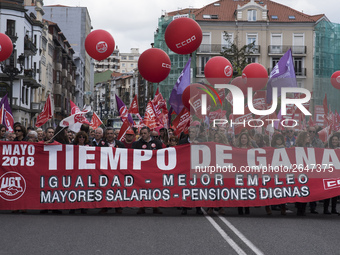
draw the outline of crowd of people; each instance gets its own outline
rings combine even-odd
[[[107,127],[104,129],[100,127],[94,130],[86,124],[82,125],[80,131],[76,133],[70,130],[58,126],[57,128],[49,127],[44,130],[40,128],[35,129],[32,127],[25,128],[21,123],[14,123],[14,133],[6,132],[6,127],[0,124],[0,141],[19,141],[36,142],[48,144],[72,144],[82,146],[91,146],[125,148],[155,150],[163,148],[177,146],[182,144],[206,142],[214,142],[247,149],[254,148],[270,147],[279,148],[302,147],[330,148],[335,149],[340,148],[340,132],[333,133],[325,143],[319,139],[318,132],[323,128],[316,126],[311,126],[303,130],[298,131],[291,127],[276,131],[270,135],[258,133],[253,129],[249,130],[245,128],[236,136],[227,127],[222,125],[208,128],[204,125],[196,121],[188,128],[188,134],[181,133],[179,137],[175,135],[173,128],[162,128],[157,131],[145,126],[140,129],[134,128],[127,130],[123,141],[116,140],[120,130]],[[312,214],[318,214],[317,207],[318,203],[323,202],[323,214],[339,214],[336,208],[338,197],[334,197],[321,201],[309,202],[309,212]],[[283,216],[288,212],[286,204],[265,206],[265,213],[271,215],[273,210],[279,210]],[[296,203],[297,216],[305,216],[307,209],[307,203]],[[238,207],[237,211],[239,215],[250,214],[250,207]],[[224,216],[225,212],[223,208],[207,208],[208,214],[212,214],[214,209]],[[162,214],[161,208],[153,208],[153,213],[158,214]],[[139,208],[136,214],[145,214],[145,208]],[[101,208],[99,213],[104,214],[108,212],[109,208]],[[123,212],[123,208],[115,208],[116,213],[120,214]],[[186,215],[188,208],[181,208],[181,214]],[[197,214],[203,214],[201,208],[197,206],[196,211]],[[81,209],[81,213],[87,213],[87,209]],[[54,210],[53,213],[62,213],[58,210]],[[70,210],[69,213],[73,214],[76,210]],[[47,213],[47,209],[40,212]]]

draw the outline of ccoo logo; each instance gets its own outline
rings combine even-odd
[[[16,172],[7,172],[0,177],[0,197],[8,201],[14,201],[18,199],[25,193],[26,187],[26,182],[23,176]]]
[[[96,50],[100,53],[105,53],[107,51],[108,47],[107,43],[105,41],[102,41],[98,42],[96,46]]]
[[[224,73],[226,77],[231,77],[232,75],[232,73],[233,71],[231,66],[227,65],[224,69]]]

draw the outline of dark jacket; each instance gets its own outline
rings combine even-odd
[[[144,141],[143,139],[139,139],[139,140],[133,143],[132,146],[133,149],[137,149],[152,150],[162,149],[162,142],[157,139],[152,139],[148,142]]]

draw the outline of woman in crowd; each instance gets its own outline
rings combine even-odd
[[[167,129],[163,127],[163,129],[162,127],[159,131],[160,136],[159,134],[159,139],[167,148],[169,140]]]
[[[85,146],[89,146],[89,141],[87,133],[83,131],[81,131],[77,133],[74,139],[73,144],[76,145]]]
[[[223,144],[228,145],[229,145],[228,139],[227,139],[226,135],[225,135],[221,133],[216,132],[214,135],[214,142]]]
[[[172,147],[177,146],[179,142],[179,138],[175,136],[170,136],[169,140],[168,147]]]
[[[330,198],[324,200],[324,206],[323,213],[326,214],[339,214],[337,211],[336,207],[337,203],[337,198],[338,198],[337,196],[330,199]],[[327,144],[326,145],[327,148],[334,149],[338,149],[340,146],[340,141],[338,135],[339,134],[333,134],[329,139]],[[331,213],[328,209],[331,200]]]
[[[253,148],[249,134],[245,132],[241,133],[240,133],[237,139],[236,143],[236,147],[241,148],[248,149]],[[239,215],[243,215],[243,207],[238,207],[238,213]],[[249,207],[245,207],[244,213],[247,214],[251,213],[250,212],[250,208]]]
[[[304,131],[303,131],[301,132],[300,132],[296,140],[295,147],[311,147],[311,143],[310,138],[308,132]],[[297,216],[306,216],[305,210],[306,212],[306,207],[307,203],[296,202],[297,212]]]
[[[54,132],[55,138],[54,136],[54,140],[62,144],[69,144],[69,139],[67,133],[67,128],[63,127],[62,127],[58,125]]]
[[[259,148],[266,147],[267,145],[264,140],[264,136],[262,134],[258,133],[257,132],[254,136],[255,143],[256,143]]]
[[[174,135],[174,129],[173,128],[169,128],[168,131],[168,136],[169,138]]]
[[[16,139],[15,137],[14,141],[24,141],[25,138],[27,134],[26,129],[23,125],[19,124],[17,124],[16,126],[15,124],[14,131],[16,135]]]
[[[5,141],[6,139],[6,135],[5,137],[6,131],[6,126],[2,124],[0,124],[0,141]]]

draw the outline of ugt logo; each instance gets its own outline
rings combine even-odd
[[[14,201],[20,198],[25,192],[26,188],[26,184],[25,180],[23,176],[16,172],[7,172],[0,177],[0,197],[8,201]]]
[[[287,105],[290,104],[295,105],[304,115],[309,116],[313,115],[303,106],[303,103],[307,103],[311,98],[311,94],[309,90],[303,88],[293,87],[281,87],[281,115],[287,115]],[[229,89],[233,97],[233,115],[244,115],[244,95],[241,89],[234,85],[228,84],[217,84],[213,87],[220,89]],[[250,111],[254,114],[263,116],[272,114],[276,110],[278,102],[278,90],[276,87],[272,88],[272,103],[271,108],[264,110],[258,110],[254,108],[253,101],[253,87],[248,87],[248,92],[247,104]],[[206,95],[202,93],[202,106],[201,111],[202,115],[206,115],[207,111],[207,104]],[[301,93],[306,95],[305,98],[293,99],[287,97],[287,93]]]

